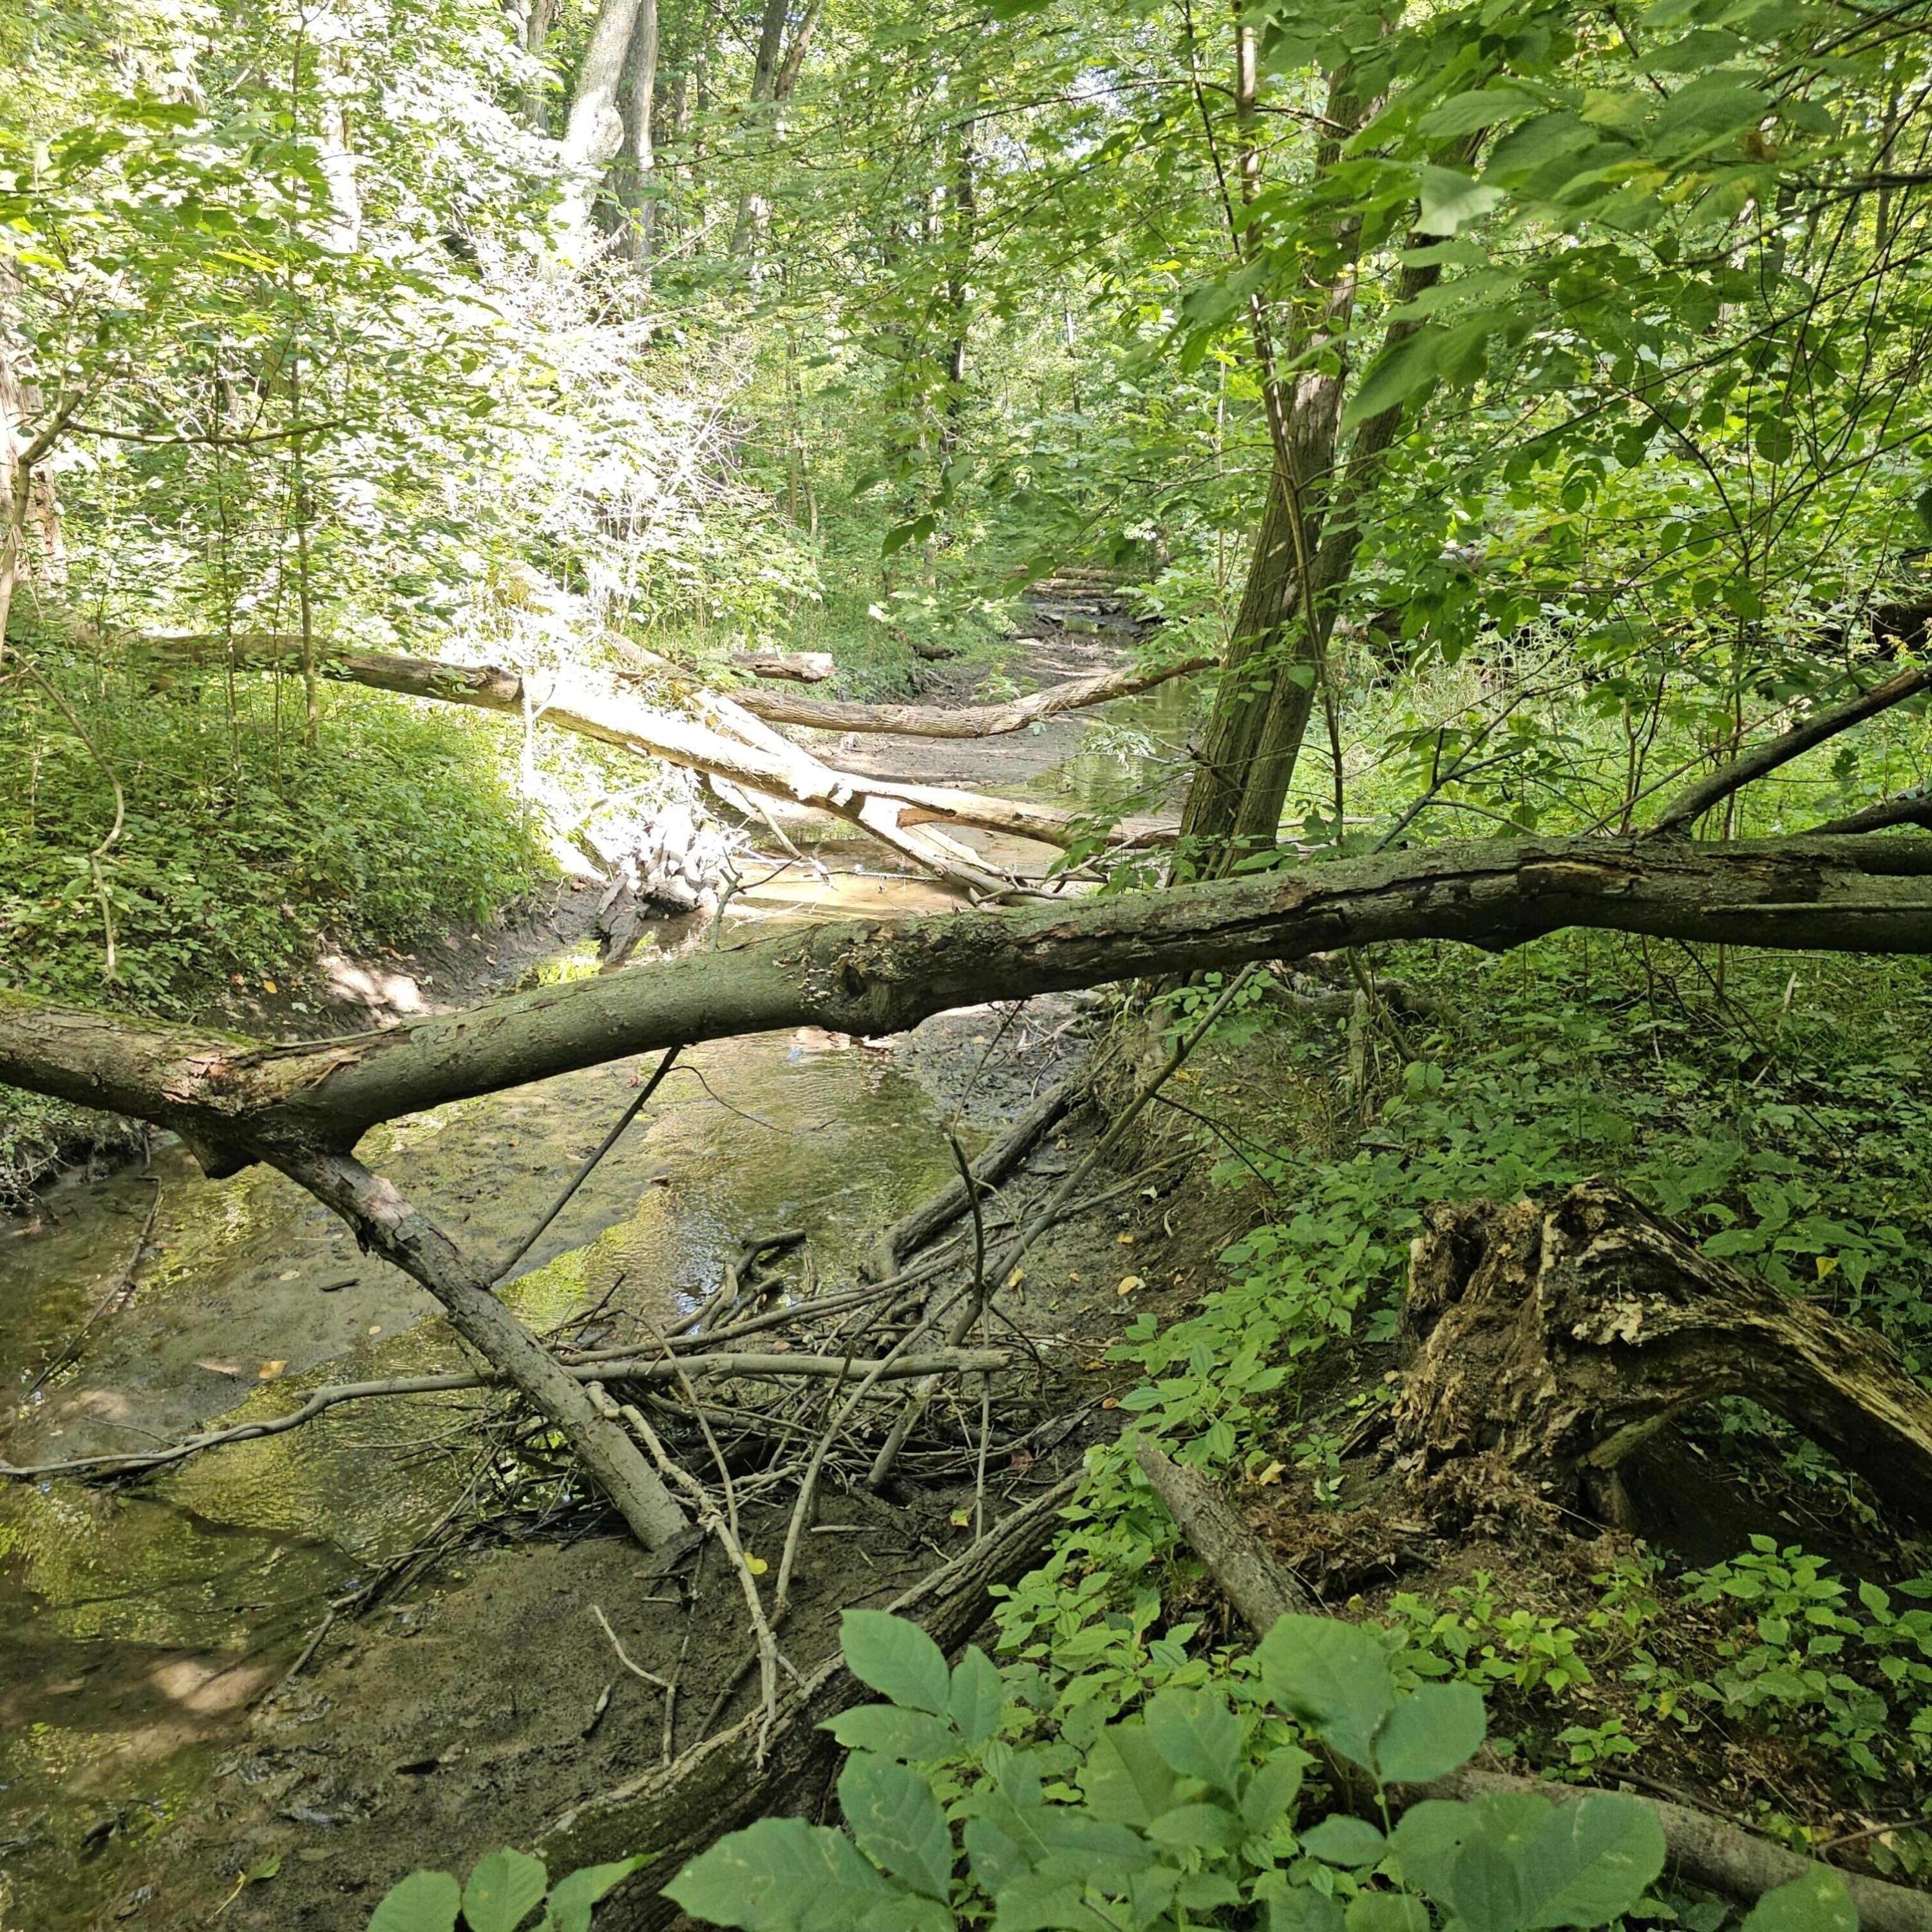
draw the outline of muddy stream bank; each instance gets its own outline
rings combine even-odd
[[[472,1855],[658,1752],[662,1698],[620,1669],[588,1606],[601,1604],[638,1662],[668,1671],[684,1644],[693,1686],[730,1676],[741,1641],[721,1586],[694,1609],[676,1588],[638,1581],[641,1552],[617,1537],[472,1551],[328,1642],[304,1676],[268,1700],[331,1599],[413,1543],[455,1500],[476,1410],[458,1396],[350,1404],[287,1435],[221,1449],[128,1491],[56,1480],[0,1488],[0,1932],[202,1923],[249,1870],[278,1869],[242,1888],[224,1924],[360,1927],[380,1889],[410,1864]],[[327,1212],[280,1177],[256,1169],[213,1183],[165,1138],[147,1165],[50,1187],[36,1217],[0,1227],[0,1357],[9,1388],[0,1454],[16,1465],[122,1449],[296,1406],[317,1384],[462,1366],[462,1352],[422,1290],[369,1257]],[[709,1292],[750,1236],[802,1228],[819,1276],[850,1278],[877,1231],[953,1173],[949,1126],[970,1148],[994,1135],[1084,1049],[1081,1012],[1055,1001],[1011,1025],[985,1011],[948,1016],[880,1049],[809,1031],[713,1043],[692,1052],[505,1290],[526,1323],[546,1329],[600,1303],[662,1323]],[[509,1252],[634,1092],[650,1063],[627,1061],[412,1118],[371,1135],[362,1151],[484,1258]],[[904,1512],[832,1498],[792,1622],[802,1657],[820,1654],[842,1602],[881,1600],[958,1544],[949,1498]],[[1186,699],[1172,687],[1113,711],[1102,730],[1073,718],[1002,744],[998,782],[1091,805],[1172,758]],[[832,910],[924,910],[937,896],[870,870],[862,849],[841,843],[734,902],[728,928]],[[981,747],[881,741],[868,753],[884,770],[977,763]],[[1042,1300],[1083,1358],[1112,1311],[1062,1306]],[[590,948],[562,944],[533,970],[548,976],[596,970]],[[152,1209],[154,1220],[130,1294],[97,1316],[124,1274]],[[1128,1210],[1066,1240],[1112,1244]],[[38,1374],[80,1335],[71,1360],[29,1393]],[[1042,1280],[1080,1270],[1048,1249]]]

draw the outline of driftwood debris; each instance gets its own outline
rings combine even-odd
[[[1528,1202],[1434,1208],[1414,1250],[1404,1323],[1414,1351],[1393,1414],[1396,1465],[1413,1477],[1428,1476],[1472,1456],[1558,1504],[1627,1526],[1631,1519],[1617,1472],[1631,1452],[1678,1415],[1725,1395],[1746,1395],[1790,1420],[1865,1479],[1890,1506],[1922,1522],[1932,1514],[1932,1398],[1877,1335],[1701,1253],[1687,1236],[1616,1190],[1585,1183],[1546,1207]]]
[[[1126,667],[1066,680],[1004,703],[967,706],[854,703],[801,697],[788,693],[752,689],[735,694],[736,701],[769,722],[822,730],[952,740],[983,738],[1016,732],[1052,717],[1153,689],[1176,678],[1210,669],[1217,660],[1198,654],[1146,668]]]

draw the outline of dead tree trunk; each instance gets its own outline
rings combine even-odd
[[[1414,1255],[1404,1323],[1416,1350],[1394,1412],[1394,1445],[1400,1466],[1424,1478],[1476,1457],[1503,1482],[1522,1482],[1552,1502],[1626,1525],[1630,1519],[1618,1472],[1632,1451],[1676,1418],[1725,1395],[1746,1395],[1792,1422],[1867,1480],[1889,1505],[1920,1521],[1932,1516],[1932,1398],[1878,1336],[1702,1254],[1686,1236],[1614,1189],[1586,1183],[1549,1206],[1487,1204],[1432,1208]]]

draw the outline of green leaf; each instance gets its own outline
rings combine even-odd
[[[1374,1865],[1388,1852],[1388,1842],[1381,1831],[1372,1824],[1346,1814],[1332,1815],[1299,1834],[1303,1850],[1327,1863],[1353,1868]]]
[[[850,1757],[837,1783],[841,1807],[857,1844],[881,1868],[926,1896],[944,1901],[949,1894],[953,1861],[952,1838],[944,1813],[924,1778],[890,1759],[861,1751]]]
[[[1426,1906],[1418,1899],[1395,1892],[1374,1892],[1360,1894],[1348,1904],[1344,1922],[1346,1932],[1430,1932],[1430,1917]]]
[[[1826,1867],[1816,1865],[1798,1879],[1764,1894],[1744,1922],[1741,1932],[1858,1932],[1858,1916],[1840,1876]]]
[[[1083,1888],[1078,1881],[1033,1874],[1017,1880],[1001,1890],[996,1898],[993,1932],[1112,1932],[1112,1922],[1082,1903]]]
[[[848,1609],[841,1619],[841,1644],[846,1661],[856,1677],[898,1705],[944,1717],[948,1712],[950,1675],[943,1653],[931,1636],[916,1623],[887,1612]]]
[[[1502,190],[1478,183],[1473,177],[1456,170],[1425,165],[1421,170],[1420,213],[1416,225],[1419,232],[1438,236],[1452,236],[1467,223],[1493,209],[1505,199]]]
[[[1432,322],[1384,349],[1366,370],[1343,415],[1345,428],[1400,406],[1438,374],[1438,357],[1448,332]]]
[[[1005,1706],[1004,1684],[998,1669],[976,1646],[969,1646],[951,1676],[948,1706],[951,1720],[968,1745],[977,1748],[996,1736]]]
[[[592,1907],[624,1880],[648,1862],[643,1856],[580,1868],[558,1882],[550,1890],[546,1909],[557,1932],[589,1932]]]
[[[1456,94],[1430,111],[1418,123],[1418,131],[1426,136],[1440,138],[1459,136],[1486,128],[1520,114],[1538,110],[1544,104],[1539,98],[1525,89],[1506,83]]]
[[[1172,1804],[1177,1779],[1149,1739],[1143,1720],[1135,1718],[1108,1726],[1102,1731],[1089,1754],[1082,1781],[1088,1807],[1095,1816],[1108,1822],[1143,1828]]]
[[[968,1820],[963,1833],[964,1842],[974,1880],[989,1896],[997,1896],[1004,1888],[1029,1873],[1032,1868],[1024,1850],[991,1819],[982,1816]]]
[[[1199,1779],[1232,1796],[1238,1790],[1244,1763],[1243,1728],[1222,1698],[1211,1691],[1170,1689],[1160,1692],[1148,1702],[1144,1712],[1147,1736],[1165,1762],[1178,1774]]]
[[[1596,1927],[1612,1920],[1632,1907],[1662,1869],[1666,1850],[1661,1828],[1650,1806],[1639,1800],[1604,1792],[1556,1805],[1528,1792],[1486,1797],[1463,1808],[1462,1844],[1444,1881],[1439,1875],[1442,1860],[1399,1835],[1396,1848],[1405,1870],[1453,1910],[1472,1932],[1541,1932],[1541,1928]],[[1418,1834],[1423,1839],[1440,1836],[1451,1808],[1444,1806]]]
[[[1241,1816],[1251,1835],[1264,1838],[1284,1817],[1300,1792],[1306,1767],[1312,1761],[1309,1754],[1291,1746],[1277,1750],[1252,1778],[1241,1796]]]
[[[1358,1626],[1336,1618],[1291,1615],[1279,1619],[1256,1653],[1268,1694],[1290,1712],[1313,1724],[1330,1747],[1366,1769],[1372,1766],[1372,1739],[1395,1704],[1395,1690],[1384,1649],[1376,1637]]]
[[[663,1889],[665,1894],[692,1918],[747,1932],[795,1932],[819,1916],[843,1912],[849,1919],[860,1917],[889,1892],[886,1882],[866,1864],[844,1834],[795,1818],[766,1819],[730,1835],[687,1865]]]
[[[462,1910],[468,1932],[512,1932],[544,1899],[548,1886],[548,1873],[542,1861],[508,1847],[483,1857],[473,1868],[462,1894]]]
[[[929,1713],[885,1703],[856,1706],[824,1721],[819,1727],[829,1731],[845,1749],[872,1751],[891,1759],[932,1760],[946,1756],[958,1742],[952,1726]]]
[[[453,1932],[462,1904],[462,1890],[454,1876],[442,1872],[418,1871],[409,1875],[390,1890],[378,1904],[369,1922],[368,1932]]]
[[[1239,1844],[1244,1834],[1240,1821],[1225,1807],[1199,1802],[1174,1808],[1156,1817],[1148,1828],[1148,1837],[1156,1844],[1176,1849],[1228,1850]]]
[[[1333,1898],[1304,1886],[1294,1886],[1271,1896],[1268,1901],[1268,1932],[1345,1932],[1342,1908]]]
[[[1456,1682],[1424,1684],[1400,1699],[1374,1738],[1375,1769],[1383,1780],[1397,1783],[1425,1783],[1445,1775],[1468,1760],[1480,1747],[1486,1730],[1483,1697],[1473,1684]]]

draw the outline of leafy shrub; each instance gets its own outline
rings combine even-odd
[[[368,1924],[368,1932],[454,1932],[459,1923],[470,1932],[514,1932],[542,1908],[532,1932],[589,1932],[593,1906],[644,1862],[638,1858],[580,1869],[551,1885],[542,1862],[512,1849],[503,1849],[478,1860],[464,1885],[445,1871],[418,1870],[403,1880],[381,1900]]]
[[[1265,1923],[1269,1932],[1425,1932],[1439,1921],[1472,1932],[1606,1925],[1641,1906],[1665,1858],[1656,1815],[1641,1800],[1600,1792],[1559,1805],[1530,1792],[1419,1800],[1390,1825],[1391,1790],[1443,1778],[1474,1755],[1486,1730],[1481,1694],[1464,1682],[1399,1688],[1384,1635],[1321,1617],[1283,1617],[1252,1659],[1272,1714],[1244,1718],[1218,1685],[1168,1688],[1099,1732],[1088,1748],[1014,1744],[1018,1716],[999,1670],[973,1648],[955,1670],[918,1625],[879,1612],[850,1611],[844,1617],[842,1646],[853,1672],[886,1700],[844,1712],[826,1726],[850,1750],[837,1787],[847,1831],[771,1818],[728,1837],[684,1868],[665,1891],[692,1918],[746,1932],[947,1932],[965,1919],[1004,1932],[1123,1932]],[[1765,1899],[1747,1922],[1750,1932],[1856,1926],[1839,1880],[1822,1870]],[[1310,1754],[1292,1740],[1300,1735],[1366,1778],[1381,1825],[1340,1810],[1307,1821],[1298,1814]]]

